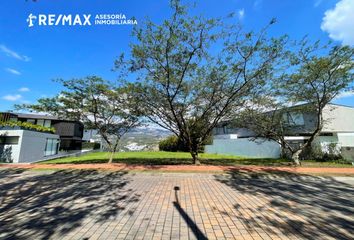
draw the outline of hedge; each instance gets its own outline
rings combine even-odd
[[[38,125],[33,124],[28,122],[12,121],[0,121],[0,128],[3,127],[12,127],[10,128],[16,127],[20,127],[21,129],[32,130],[40,132],[55,133],[55,128],[51,127],[46,127]]]

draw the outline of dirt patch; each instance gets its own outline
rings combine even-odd
[[[178,172],[220,172],[233,171],[270,172],[281,172],[315,174],[323,174],[346,175],[354,175],[354,168],[329,168],[323,167],[319,168],[311,167],[277,167],[255,166],[222,166],[202,165],[198,166],[188,165],[136,165],[117,163],[111,164],[4,164],[0,165],[0,168],[10,168],[33,169],[93,169],[102,170],[119,171],[123,170],[128,171],[155,171]]]

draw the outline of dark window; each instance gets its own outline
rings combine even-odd
[[[44,120],[42,119],[37,119],[37,123],[36,124],[40,126],[44,126]]]
[[[28,119],[25,121],[33,124],[35,124],[36,120],[34,119]]]
[[[19,140],[19,137],[17,136],[4,136],[0,137],[0,144],[9,145],[17,145]]]
[[[51,127],[51,120],[45,120],[44,123],[44,127]]]

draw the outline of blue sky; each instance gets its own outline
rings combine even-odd
[[[42,14],[125,14],[128,18],[135,17],[140,25],[146,16],[157,22],[167,17],[169,12],[168,1],[157,0],[153,1],[99,0],[38,0],[34,2],[22,0],[1,0],[0,5],[0,111],[10,110],[17,103],[33,103],[39,98],[45,96],[53,96],[60,91],[60,86],[51,80],[57,78],[64,78],[83,77],[89,75],[98,75],[113,81],[117,77],[117,73],[111,71],[115,59],[122,52],[128,52],[132,26],[128,25],[94,26],[40,26],[28,27],[27,18],[31,13],[35,15]],[[193,12],[215,17],[224,16],[232,12],[236,12],[239,20],[248,29],[258,29],[265,25],[273,17],[277,17],[278,23],[271,29],[270,34],[276,36],[288,34],[293,38],[298,39],[308,34],[311,39],[319,39],[325,41],[332,39],[341,43],[354,45],[354,32],[351,27],[354,20],[354,0],[225,0],[205,0],[197,2],[197,7]],[[348,93],[335,101],[336,103],[354,106],[354,94]]]

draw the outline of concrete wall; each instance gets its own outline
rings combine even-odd
[[[59,141],[59,135],[44,133],[37,132],[33,131],[24,131],[23,135],[23,139],[21,145],[21,150],[19,160],[19,162],[32,162],[37,161],[44,158],[45,157],[45,153],[46,141],[48,138],[51,139],[58,139]]]
[[[254,158],[279,158],[281,153],[281,149],[279,144],[274,141],[271,141],[262,139],[253,141],[249,138],[241,138],[239,139],[214,139],[212,145],[206,145],[205,150],[206,153],[226,154],[229,155],[240,156]]]
[[[19,138],[18,144],[10,145],[5,145],[5,147],[12,147],[12,159],[14,163],[27,163],[37,161],[43,159],[45,156],[45,152],[46,142],[48,138],[53,139],[58,139],[59,141],[59,136],[54,134],[45,133],[33,131],[23,130],[0,130],[0,135],[9,136],[18,136]]]
[[[230,135],[225,135],[225,138],[217,137],[219,138],[214,138],[212,145],[206,145],[205,150],[206,153],[226,154],[228,155],[241,156],[255,158],[279,158],[281,154],[281,149],[279,144],[274,141],[264,141],[264,139],[260,140],[252,141],[251,138],[242,138],[234,139],[226,138]],[[354,147],[354,133],[339,133],[332,136],[322,136],[318,137],[314,140],[313,145],[320,145],[323,151],[328,151],[328,146],[332,143],[338,144],[338,153],[341,147]]]
[[[350,132],[354,133],[354,108],[350,107],[335,105],[330,105],[326,107],[325,108],[323,114],[324,119],[327,120],[324,125],[323,133],[324,132]]]
[[[337,133],[332,136],[320,136],[314,139],[313,145],[318,144],[320,144],[323,148],[321,149],[326,150],[326,146],[327,146],[332,143],[334,143],[338,145],[338,148],[345,147],[354,147],[354,133]]]
[[[350,133],[337,133],[338,142],[339,142],[342,147],[354,147],[354,132]],[[353,123],[354,125],[354,121],[353,119]]]
[[[354,147],[342,147],[341,150],[342,157],[346,160],[353,162],[354,165]]]

